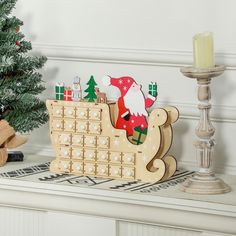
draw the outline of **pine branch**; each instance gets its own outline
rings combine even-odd
[[[4,17],[10,14],[14,8],[16,4],[17,0],[1,0],[0,3],[0,17]]]

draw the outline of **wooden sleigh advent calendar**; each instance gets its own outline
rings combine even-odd
[[[177,165],[175,158],[167,153],[171,146],[172,142],[172,124],[177,120],[179,115],[178,110],[174,107],[166,107],[163,109],[154,109],[149,116],[148,132],[144,143],[140,145],[132,144],[127,138],[125,130],[115,129],[113,126],[116,120],[117,112],[116,104],[111,102],[105,103],[76,102],[70,101],[48,100],[47,105],[50,117],[50,130],[52,143],[56,153],[56,159],[51,162],[50,169],[52,172],[101,177],[108,178],[130,180],[140,180],[146,182],[153,182],[168,179],[175,173]]]

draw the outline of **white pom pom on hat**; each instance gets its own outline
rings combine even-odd
[[[104,86],[109,86],[111,83],[111,77],[107,75],[108,76],[104,76],[102,79],[102,82]]]

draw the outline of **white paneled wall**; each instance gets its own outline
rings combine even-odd
[[[46,216],[46,212],[33,210],[24,209],[7,207],[0,207],[0,235],[9,236],[41,236],[45,236]]]
[[[79,75],[82,79],[83,87],[92,73],[101,88],[106,91],[110,98],[118,96],[117,90],[104,88],[101,83],[101,77],[107,74],[115,77],[126,75],[132,76],[139,82],[143,84],[143,89],[146,95],[149,81],[157,81],[159,94],[156,106],[160,106],[164,104],[174,104],[180,109],[181,117],[178,123],[174,126],[175,138],[171,152],[177,156],[178,162],[191,168],[195,166],[195,150],[192,145],[198,113],[196,107],[196,82],[186,78],[179,73],[179,66],[192,63],[192,36],[196,33],[208,30],[214,32],[216,57],[217,63],[224,63],[228,66],[227,71],[219,78],[213,80],[212,87],[212,97],[214,124],[217,130],[216,135],[217,144],[215,155],[217,170],[221,172],[235,173],[236,165],[234,146],[234,136],[236,129],[236,84],[235,80],[236,72],[236,28],[232,27],[236,19],[235,10],[236,4],[235,0],[222,1],[206,0],[142,0],[138,1],[132,0],[128,1],[106,0],[71,0],[67,1],[61,0],[19,0],[14,13],[23,20],[25,25],[22,29],[28,39],[32,40],[35,50],[45,54],[49,59],[43,71],[44,78],[47,83],[47,90],[44,94],[44,98],[52,98],[53,87],[57,81],[63,81],[70,85],[74,76]],[[39,151],[45,154],[53,153],[49,144],[48,127],[44,127],[32,133],[30,141],[24,148],[29,152]]]
[[[140,224],[128,222],[122,222],[121,220],[118,224],[118,235],[121,236],[200,236],[201,232],[190,230],[189,230],[174,228],[159,226]]]

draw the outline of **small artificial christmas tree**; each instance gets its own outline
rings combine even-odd
[[[88,102],[95,102],[95,101],[97,97],[95,93],[95,87],[97,84],[94,79],[93,74],[90,78],[91,79],[87,82],[88,88],[84,91],[88,94],[84,97]]]
[[[38,57],[26,54],[32,49],[31,43],[24,39],[24,34],[20,32],[20,28],[23,24],[23,22],[14,16],[11,16],[11,12],[15,6],[17,0],[0,0],[0,77],[0,119],[6,119],[15,130],[21,132],[27,132],[32,130],[47,122],[48,118],[45,103],[39,99],[36,95],[40,94],[45,88],[42,83],[42,75],[35,70],[42,68],[42,67],[46,61],[46,57]]]

